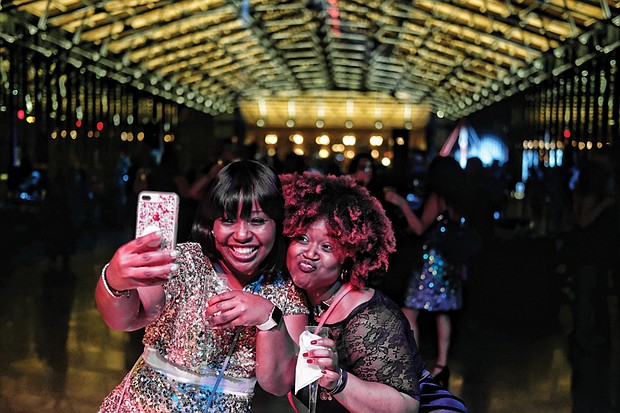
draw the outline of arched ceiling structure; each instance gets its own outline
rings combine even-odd
[[[529,88],[562,71],[581,64],[599,54],[609,53],[620,45],[620,1],[601,0],[409,0],[294,0],[290,1],[240,0],[0,0],[0,35],[4,42],[23,44],[74,65],[205,112],[218,114],[240,106],[251,121],[268,116],[268,104],[279,102],[280,118],[290,117],[291,101],[297,105],[297,119],[308,113],[301,102],[324,102],[323,112],[327,115],[339,110],[346,113],[346,106],[386,102],[385,114],[393,103],[405,108],[403,118],[420,119],[431,111],[442,112],[448,119],[458,119],[502,99]],[[368,106],[361,119],[374,122],[378,114]]]

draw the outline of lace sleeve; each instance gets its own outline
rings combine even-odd
[[[357,312],[352,314],[339,329],[340,337],[336,338],[338,342],[339,357],[343,367],[363,380],[383,383],[419,400],[419,392],[418,374],[423,370],[423,362],[420,356],[407,321],[396,306],[387,302],[384,297],[375,295],[369,305]]]

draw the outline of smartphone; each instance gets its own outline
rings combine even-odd
[[[138,196],[136,231],[136,237],[142,236],[158,230],[162,230],[162,249],[174,249],[176,245],[176,241],[178,225],[178,219],[180,198],[176,193],[172,192],[148,191],[141,191]]]

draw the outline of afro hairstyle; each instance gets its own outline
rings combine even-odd
[[[291,239],[302,234],[310,224],[322,219],[326,221],[329,236],[337,243],[344,256],[344,270],[349,272],[350,281],[356,289],[372,285],[387,272],[389,255],[395,251],[395,239],[391,223],[379,201],[370,194],[367,189],[355,183],[352,179],[345,176],[324,175],[317,172],[305,172],[301,174],[289,174],[281,175],[285,200],[285,211],[284,234]]]

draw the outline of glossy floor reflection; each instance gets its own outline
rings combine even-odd
[[[553,268],[553,241],[514,238],[497,240],[485,254],[485,258],[468,283],[466,309],[455,317],[454,341],[450,365],[452,372],[451,389],[465,400],[473,413],[527,413],[618,412],[618,317],[616,296],[608,296],[613,324],[610,346],[603,351],[585,354],[569,347],[568,334],[571,328],[570,301],[562,291],[563,286]],[[68,262],[51,262],[42,243],[35,237],[17,233],[10,255],[3,256],[0,277],[0,412],[96,412],[103,397],[120,381],[136,351],[131,335],[110,330],[102,322],[95,306],[93,294],[100,270],[115,248],[131,236],[127,230],[82,235],[79,247]],[[255,405],[255,412],[292,412],[284,398],[274,398],[259,392]],[[432,322],[421,320],[429,331],[420,343],[428,362],[433,363]]]

